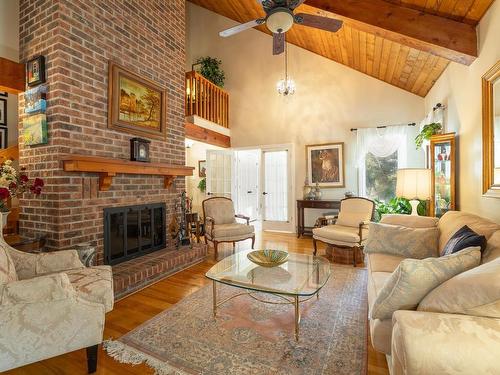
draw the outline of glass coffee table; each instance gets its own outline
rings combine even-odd
[[[254,250],[247,250],[232,255],[218,262],[206,273],[206,277],[213,281],[213,315],[216,316],[217,308],[226,302],[238,296],[247,295],[261,302],[276,304],[293,304],[295,309],[295,340],[299,339],[300,310],[300,303],[308,300],[316,295],[319,299],[319,292],[329,279],[331,273],[330,262],[324,258],[305,254],[289,253],[288,261],[282,265],[270,268],[259,266],[248,259],[247,254]],[[217,283],[224,284],[246,290],[231,296],[221,301],[217,300]],[[262,298],[253,292],[258,292],[280,297],[280,302],[272,301]]]

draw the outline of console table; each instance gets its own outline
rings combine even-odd
[[[313,227],[305,227],[304,220],[304,211],[306,208],[323,209],[340,209],[341,200],[297,200],[297,235],[298,239],[301,235],[312,235],[312,231]]]

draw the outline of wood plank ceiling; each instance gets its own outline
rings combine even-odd
[[[343,26],[336,34],[295,24],[287,33],[287,41],[293,44],[347,66],[420,96],[425,96],[445,69],[449,63],[447,59],[382,37],[366,31],[358,29],[355,24],[344,22]],[[389,3],[414,9],[449,19],[473,25],[477,24],[494,0],[385,0]],[[256,0],[188,0],[193,3],[241,23],[261,17],[265,15],[261,7]],[[307,1],[294,12],[318,14],[318,9],[307,5]],[[265,26],[260,26],[258,29],[269,34]]]

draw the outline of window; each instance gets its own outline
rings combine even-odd
[[[368,151],[365,158],[366,188],[366,194],[368,198],[387,201],[395,196],[396,184],[396,175],[398,167],[398,153],[397,151],[390,155],[385,157],[377,157]]]

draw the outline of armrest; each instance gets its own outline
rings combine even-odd
[[[208,233],[213,239],[213,230],[215,225],[215,221],[212,217],[208,216],[206,216],[205,219],[205,233]]]
[[[34,277],[45,274],[59,272],[71,269],[85,268],[80,259],[77,250],[67,250],[44,253],[33,254],[23,252],[10,248],[9,253],[15,265],[16,270],[20,279],[25,279]]]
[[[392,349],[392,374],[397,375],[461,373],[466,374],[500,374],[500,319],[462,315],[409,311],[398,311],[393,314]]]
[[[76,297],[76,292],[74,288],[71,284],[68,277],[65,273],[55,274],[37,277],[32,279],[16,281],[4,284],[0,290],[0,306],[19,304],[23,304],[46,302],[50,302],[68,299]]]
[[[248,225],[249,225],[250,217],[240,214],[236,214],[235,217],[236,218],[237,218],[241,219],[246,220],[247,224]]]
[[[371,221],[363,221],[359,223],[359,233],[360,243],[364,241],[365,238],[363,238],[363,229],[367,229],[370,222]]]

